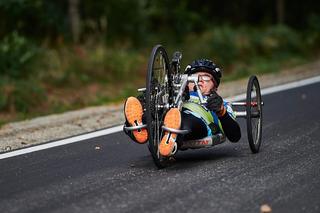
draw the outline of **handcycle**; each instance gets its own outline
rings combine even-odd
[[[188,130],[178,129],[174,129],[164,126],[163,121],[166,112],[171,108],[175,107],[181,110],[184,101],[184,89],[190,81],[194,83],[199,96],[201,105],[206,103],[200,91],[198,84],[198,76],[194,74],[189,76],[181,73],[181,63],[182,55],[179,51],[174,53],[170,63],[168,55],[164,47],[160,45],[155,45],[150,56],[147,70],[146,87],[138,89],[138,91],[144,93],[145,103],[146,124],[133,127],[123,127],[128,131],[136,130],[144,128],[148,129],[148,147],[155,164],[159,168],[165,168],[170,162],[171,157],[165,157],[160,154],[158,148],[160,142],[165,130],[177,134],[186,134]],[[246,107],[244,111],[234,111],[237,117],[241,117],[246,119],[248,143],[252,153],[258,153],[261,145],[262,129],[262,109],[263,103],[260,90],[259,82],[256,76],[251,76],[248,81],[246,97],[246,101],[242,102],[232,102],[231,106]],[[183,141],[179,147],[175,147],[175,151],[179,150],[194,149],[210,147],[220,144],[226,141],[226,136],[222,133],[200,139],[187,141]]]

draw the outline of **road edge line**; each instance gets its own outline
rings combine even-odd
[[[114,133],[122,131],[123,127],[123,125],[119,125],[121,126],[116,126],[114,127],[96,131],[89,133],[81,134],[83,135],[72,136],[68,138],[62,139],[55,141],[42,144],[24,148],[0,154],[0,159],[4,159],[12,157],[42,150],[60,146],[78,142],[89,139]]]
[[[124,125],[119,125],[121,126],[117,126],[88,133],[76,136],[72,136],[68,138],[58,140],[42,144],[24,148],[0,154],[0,160],[25,154],[42,150],[60,146],[78,142],[89,139],[107,135],[122,131]],[[287,90],[304,86],[320,82],[320,75],[315,77],[309,78],[280,85],[266,88],[261,90],[261,95],[266,95]],[[242,94],[226,98],[226,100],[232,102],[242,100],[246,98],[246,94]]]

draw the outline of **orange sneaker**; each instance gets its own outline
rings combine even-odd
[[[143,124],[142,119],[143,112],[143,108],[140,102],[137,98],[133,97],[130,97],[126,100],[124,108],[125,117],[128,122],[130,125],[131,126],[138,126]],[[147,129],[145,128],[141,129],[135,130],[132,131],[134,137],[136,141],[137,142],[142,144],[147,142],[148,136]]]
[[[159,151],[161,155],[167,157],[167,156],[171,156],[173,153],[173,152],[177,147],[176,141],[177,135],[178,134],[166,131],[159,145]],[[164,120],[164,125],[169,128],[176,129],[180,129],[181,121],[181,115],[179,110],[177,109],[179,108],[171,108],[166,114]]]

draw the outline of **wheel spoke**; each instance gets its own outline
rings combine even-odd
[[[255,76],[251,76],[248,83],[247,92],[247,108],[246,113],[247,111],[247,131],[250,148],[253,153],[257,153],[259,150],[261,142],[262,120],[262,111],[261,102],[262,104],[261,97],[260,88],[258,80]]]
[[[153,157],[154,161],[157,166],[161,168],[164,166],[165,160],[160,154],[158,148],[161,138],[162,134],[162,130],[161,126],[163,115],[166,110],[166,107],[169,102],[169,77],[170,72],[169,67],[169,62],[166,51],[158,44],[153,50],[149,61],[148,70],[146,93],[149,98],[147,98],[147,105],[146,110],[148,126],[149,139],[149,143],[150,151]]]

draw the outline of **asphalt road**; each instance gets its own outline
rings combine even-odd
[[[241,122],[243,137],[239,143],[235,144],[227,142],[210,149],[191,150],[178,153],[175,164],[166,169],[158,170],[153,163],[146,146],[133,143],[122,133],[117,133],[92,140],[49,149],[6,159],[0,161],[0,212],[3,212],[157,212],[259,212],[261,204],[269,204],[274,212],[320,212],[320,97],[319,99],[320,83],[263,96],[264,103],[263,141],[260,153],[251,155],[246,137],[244,122]]]

